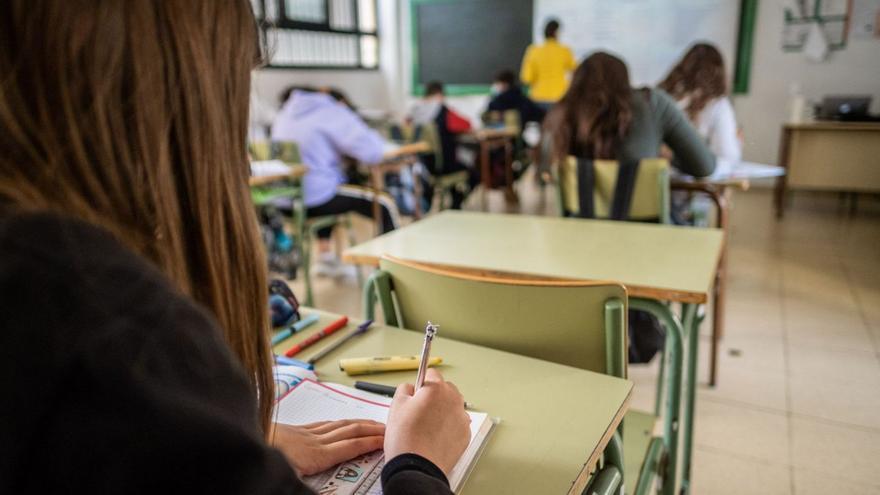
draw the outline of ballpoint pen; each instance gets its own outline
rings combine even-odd
[[[424,382],[429,360],[432,341],[439,328],[438,326],[433,324],[429,321],[426,326],[425,331],[425,337],[421,355],[421,359],[414,388],[414,392],[417,392]]]
[[[356,381],[354,385],[355,389],[361,390],[389,397],[393,397],[396,391],[396,387],[382,384],[360,381]],[[464,402],[465,409],[472,409],[472,405],[468,402]]]
[[[310,364],[315,364],[316,362],[343,345],[351,339],[366,332],[372,324],[374,320],[367,320],[360,325],[353,331],[341,339],[321,350],[307,361]]]

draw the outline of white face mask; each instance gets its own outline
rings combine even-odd
[[[490,88],[490,93],[492,96],[496,96],[504,91],[504,86],[498,83],[494,83]]]

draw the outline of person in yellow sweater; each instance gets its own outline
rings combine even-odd
[[[568,74],[575,68],[576,64],[572,51],[566,46],[558,42],[557,38],[560,27],[559,21],[553,19],[546,23],[544,30],[545,42],[540,45],[530,45],[525,54],[522,65],[520,77],[523,83],[530,86],[530,98],[547,110],[564,95],[568,87]]]

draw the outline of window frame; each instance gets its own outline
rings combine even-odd
[[[261,38],[271,46],[270,35],[271,30],[282,30],[356,36],[356,51],[357,63],[349,65],[313,64],[275,64],[270,61],[262,68],[273,70],[343,70],[366,71],[379,71],[381,65],[379,23],[378,0],[373,3],[375,12],[376,25],[374,30],[370,31],[360,30],[361,6],[359,0],[347,0],[351,3],[353,15],[353,29],[339,29],[331,26],[331,0],[324,0],[324,13],[325,23],[293,20],[286,15],[286,0],[252,0],[253,3],[259,3],[260,11],[256,16]],[[371,67],[364,66],[360,38],[364,36],[372,36],[376,38],[377,51],[376,56],[376,65]],[[265,18],[266,5],[270,3],[274,3],[277,20],[270,21]]]

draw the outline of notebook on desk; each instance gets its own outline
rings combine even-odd
[[[386,423],[391,399],[341,385],[321,383],[305,378],[277,403],[275,421],[282,424],[300,425],[323,421],[351,419],[366,419]],[[306,477],[304,481],[318,493],[332,493],[336,495],[377,495],[382,494],[380,476],[384,461],[382,452],[378,451],[348,461],[317,475]],[[450,486],[454,493],[460,489],[478,459],[495,424],[486,413],[469,412],[471,441],[449,476]]]

